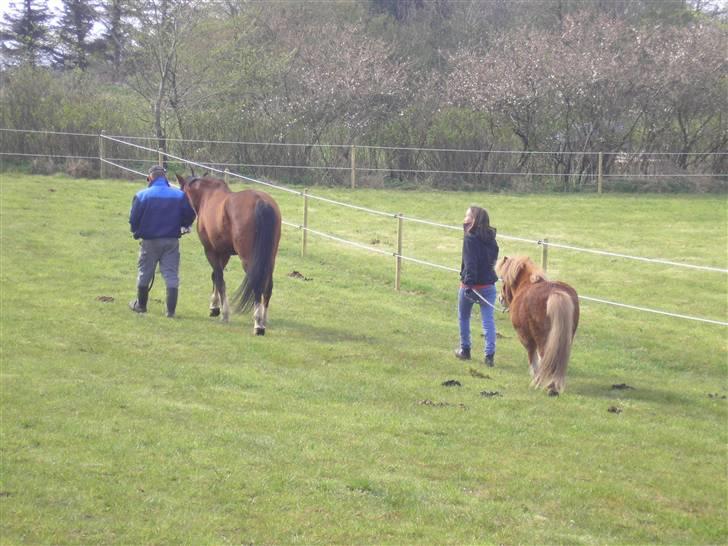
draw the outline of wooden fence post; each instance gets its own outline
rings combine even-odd
[[[541,258],[542,268],[546,273],[548,262],[548,239],[544,238],[541,243],[542,245],[542,256]]]
[[[225,168],[224,173],[224,180],[226,184],[229,184],[229,172],[228,168]]]
[[[99,153],[100,168],[99,172],[102,179],[106,177],[106,171],[104,159],[105,150],[104,133],[103,129],[99,135],[99,145],[98,143]]]
[[[303,192],[304,207],[303,214],[302,239],[301,254],[302,257],[305,257],[307,244],[307,238],[308,216],[308,189],[304,189]]]
[[[351,188],[354,189],[356,188],[356,148],[353,144],[350,149],[351,173]]]
[[[399,291],[400,289],[401,272],[402,258],[403,226],[403,217],[400,212],[397,216],[398,225],[397,223],[397,253],[396,260],[395,283],[395,290]]]
[[[603,153],[600,151],[598,154],[597,178],[597,188],[598,194],[602,194],[603,180]]]

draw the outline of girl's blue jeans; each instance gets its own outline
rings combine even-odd
[[[494,307],[497,293],[495,285],[490,285],[476,291],[491,305],[483,303],[479,303],[483,331],[485,336],[485,346],[484,351],[486,355],[491,355],[495,354],[496,344],[496,331],[494,313]],[[476,304],[464,295],[466,288],[460,287],[458,295],[458,311],[460,335],[460,344],[461,348],[471,348],[470,325],[470,320],[473,306]]]

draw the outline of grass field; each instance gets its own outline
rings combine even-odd
[[[525,356],[504,313],[496,316],[500,335],[494,369],[455,361],[457,275],[411,263],[404,264],[401,292],[393,291],[394,259],[309,236],[307,257],[301,258],[299,230],[284,228],[266,337],[253,337],[251,317],[235,315],[228,325],[207,317],[210,271],[195,235],[183,237],[179,318],[165,319],[163,282],[157,278],[146,317],[133,314],[126,305],[134,296],[137,245],[127,232],[130,200],[143,184],[4,174],[0,182],[1,311],[0,543],[15,544],[725,544],[728,539],[727,327],[584,302],[565,393],[556,399],[530,388]],[[724,196],[529,195],[314,189],[315,194],[457,226],[470,203],[486,206],[499,233],[721,268],[728,267],[727,209]],[[554,249],[549,252],[549,274],[573,284],[582,295],[722,321],[728,320],[726,275]],[[312,200],[309,212],[310,227],[387,250],[396,245],[396,222]],[[457,232],[405,222],[404,255],[458,268],[461,239]],[[301,198],[276,192],[286,221],[301,222]],[[527,253],[540,260],[540,247],[501,239],[501,254]],[[233,260],[227,270],[228,286],[237,286],[243,276]],[[474,353],[482,351],[482,339],[475,336]],[[459,380],[461,387],[443,387],[446,380]],[[295,270],[309,280],[288,276]]]

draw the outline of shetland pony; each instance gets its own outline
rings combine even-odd
[[[197,215],[197,231],[207,258],[213,270],[212,274],[213,288],[210,305],[210,316],[219,316],[222,305],[222,321],[229,321],[229,309],[224,278],[224,269],[232,255],[238,255],[241,260],[245,274],[244,280],[233,296],[235,311],[240,312],[254,307],[254,334],[265,335],[268,307],[273,287],[273,273],[281,232],[281,215],[277,203],[267,193],[251,189],[233,193],[223,180],[206,176],[185,178],[177,174],[177,180]]]
[[[502,281],[501,302],[510,311],[512,323],[521,342],[527,351],[533,387],[548,389],[549,395],[557,395],[564,390],[566,370],[570,355],[573,339],[579,322],[579,303],[576,291],[568,284],[548,280],[543,270],[532,262],[527,256],[502,257],[496,264],[496,272]]]

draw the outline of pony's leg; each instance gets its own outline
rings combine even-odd
[[[525,329],[518,327],[516,330],[521,343],[528,353],[529,370],[532,379],[537,375],[540,358],[538,358],[537,345],[535,341]]]
[[[540,358],[537,351],[534,350],[533,352],[529,354],[530,374],[532,379],[534,379],[538,373],[540,362]]]
[[[531,339],[524,343],[526,347],[528,355],[530,376],[531,376],[532,380],[537,376],[540,362],[540,358],[537,349],[537,345],[534,340]]]

